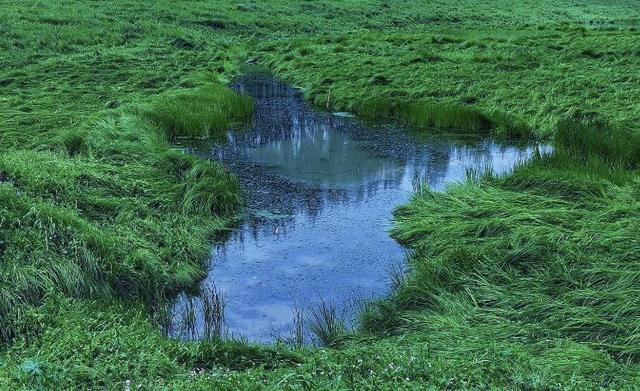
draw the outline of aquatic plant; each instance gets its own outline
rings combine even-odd
[[[225,302],[223,294],[213,286],[211,287],[205,287],[200,289],[200,299],[202,303],[203,328],[204,338],[209,340],[214,339],[221,339],[225,333]]]
[[[389,273],[390,284],[391,290],[394,291],[399,288],[403,286],[406,281],[406,273],[407,273],[405,265],[398,264],[394,264],[389,268],[388,275]]]
[[[294,312],[293,325],[294,323],[293,330],[293,342],[294,346],[299,347],[304,346],[305,340],[305,333],[306,331],[305,326],[304,315],[304,311],[299,309],[295,309]]]
[[[198,339],[197,315],[198,309],[197,311],[196,305],[192,296],[188,296],[184,302],[184,307],[181,312],[180,326],[181,336],[186,339],[194,340]]]
[[[339,314],[335,304],[321,300],[319,304],[311,309],[309,317],[307,320],[310,330],[318,340],[318,342],[325,346],[332,346],[337,344],[346,331],[345,325]]]

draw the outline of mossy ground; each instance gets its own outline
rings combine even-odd
[[[0,388],[123,388],[128,380],[132,388],[325,389],[632,389],[640,383],[640,320],[638,220],[640,203],[637,124],[640,119],[640,14],[636,1],[551,2],[395,1],[143,2],[134,0],[113,2],[67,1],[13,2],[1,4],[0,55],[0,311],[4,344],[1,355]],[[316,105],[372,116],[393,116],[427,132],[430,125],[481,131],[492,129],[497,135],[557,140],[555,157],[540,157],[500,179],[486,175],[439,194],[424,190],[398,212],[394,236],[413,249],[408,280],[389,298],[365,311],[361,330],[343,338],[335,349],[251,346],[240,343],[187,343],[165,339],[147,317],[147,306],[164,293],[193,284],[202,274],[210,236],[221,232],[242,202],[236,182],[217,164],[198,160],[171,148],[170,141],[184,135],[209,136],[250,111],[250,103],[215,84],[229,80],[245,60],[255,60],[302,89]],[[200,99],[210,100],[216,109],[200,115]]]

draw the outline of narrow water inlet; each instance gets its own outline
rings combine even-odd
[[[407,251],[388,236],[394,208],[408,201],[418,184],[427,184],[431,189],[441,190],[450,182],[463,180],[469,170],[505,172],[534,153],[535,147],[528,145],[503,145],[486,137],[445,135],[414,135],[397,125],[383,124],[368,124],[340,113],[321,112],[308,106],[299,91],[266,76],[246,76],[238,81],[235,88],[255,98],[256,109],[252,123],[243,128],[229,129],[226,142],[188,147],[190,152],[208,158],[220,160],[239,178],[248,197],[248,210],[241,223],[224,242],[215,244],[209,262],[209,275],[202,283],[206,297],[179,296],[175,304],[172,331],[173,336],[204,339],[210,322],[205,315],[213,297],[216,311],[224,306],[224,334],[260,342],[291,338],[299,332],[301,312],[306,313],[323,301],[335,304],[339,314],[348,320],[357,316],[358,301],[380,297],[388,293],[391,285],[390,271],[405,261]]]

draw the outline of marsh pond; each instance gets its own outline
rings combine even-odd
[[[225,140],[186,148],[190,153],[220,161],[239,178],[248,200],[244,217],[230,235],[213,246],[209,262],[209,272],[201,287],[218,291],[224,301],[224,335],[259,342],[271,342],[279,338],[288,339],[293,333],[295,315],[306,314],[321,302],[330,303],[347,322],[353,321],[362,301],[384,296],[391,288],[390,270],[403,268],[408,252],[389,236],[394,209],[409,200],[420,185],[441,191],[451,182],[464,180],[468,172],[490,170],[496,173],[506,172],[533,154],[536,146],[499,143],[486,136],[459,136],[448,134],[414,134],[396,124],[370,124],[344,113],[322,112],[305,103],[301,92],[272,78],[264,76],[245,76],[236,83],[236,89],[255,99],[255,113],[250,124],[229,130]],[[175,304],[172,334],[184,336],[184,307],[192,308],[190,338],[202,338],[205,326],[202,297],[181,294]]]

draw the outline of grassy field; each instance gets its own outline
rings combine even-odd
[[[2,1],[0,72],[0,389],[517,389],[530,390],[637,389],[640,382],[640,140],[640,1],[551,1],[295,1],[69,1]],[[433,126],[494,133],[495,137],[530,138],[555,144],[554,156],[540,156],[504,177],[481,175],[438,194],[425,188],[397,212],[393,236],[413,250],[406,279],[390,297],[368,307],[357,330],[333,336],[330,348],[249,345],[231,341],[183,342],[164,338],[149,313],[165,296],[200,280],[212,236],[224,234],[244,201],[234,178],[217,163],[199,160],[170,147],[172,142],[183,136],[214,137],[231,122],[251,115],[252,102],[224,87],[246,61],[257,62],[304,91],[309,101],[332,110],[350,110],[363,116],[394,118],[424,132]]]

